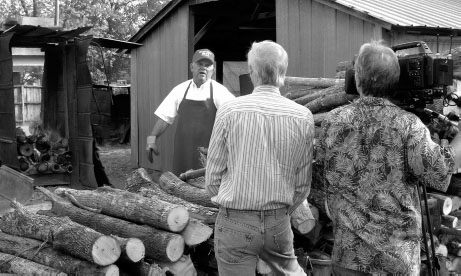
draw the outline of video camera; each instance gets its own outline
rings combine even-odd
[[[434,104],[434,100],[439,99],[445,102],[448,94],[447,87],[453,84],[453,61],[450,57],[444,58],[440,57],[439,53],[433,54],[425,42],[421,41],[416,41],[400,44],[390,48],[395,52],[415,48],[418,52],[415,54],[401,55],[397,54],[400,70],[400,76],[399,81],[389,99],[394,103],[402,108],[414,113],[421,118],[423,122],[427,123],[433,119],[440,119],[443,115],[426,108],[427,105]],[[355,72],[353,68],[346,71],[345,78],[345,91],[349,94],[358,94],[355,81]],[[449,124],[450,120],[444,122]]]

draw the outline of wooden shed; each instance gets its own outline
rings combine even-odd
[[[444,52],[461,44],[461,6],[453,0],[388,0],[384,1],[364,0],[359,1],[349,0],[173,0],[139,30],[130,40],[145,45],[131,51],[131,81],[132,85],[131,110],[132,130],[131,134],[132,160],[134,166],[151,167],[145,153],[145,141],[157,119],[153,113],[164,98],[175,85],[191,77],[188,64],[194,51],[201,48],[210,48],[216,55],[216,79],[226,85],[238,87],[238,78],[229,77],[233,72],[226,69],[228,64],[245,62],[247,52],[252,42],[269,39],[278,42],[287,50],[289,57],[288,75],[303,77],[335,77],[338,62],[352,60],[360,45],[373,39],[383,39],[391,46],[406,42],[421,40],[426,42],[433,51]],[[160,156],[154,159],[154,170],[171,170],[175,129],[173,124],[158,141],[161,151]],[[245,73],[245,63],[238,69],[234,72]]]
[[[42,50],[45,56],[43,84],[41,121],[44,129],[54,133],[65,139],[71,153],[68,154],[73,170],[62,173],[32,175],[36,180],[45,176],[47,183],[66,184],[73,186],[79,186],[96,187],[93,159],[94,147],[94,141],[91,118],[92,114],[91,105],[94,96],[93,85],[87,62],[87,56],[89,45],[93,43],[110,48],[131,48],[140,46],[140,44],[81,35],[92,27],[83,27],[72,30],[58,30],[37,26],[16,24],[0,34],[0,95],[1,99],[0,104],[0,159],[4,165],[17,169],[19,168],[15,115],[12,53],[11,49],[15,47],[38,48]]]

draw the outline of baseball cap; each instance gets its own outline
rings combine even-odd
[[[214,53],[207,49],[198,49],[194,54],[192,58],[192,62],[197,62],[197,61],[202,59],[206,59],[214,63],[215,62],[214,57]]]

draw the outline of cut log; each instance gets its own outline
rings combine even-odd
[[[308,233],[315,227],[316,221],[312,213],[308,203],[305,199],[293,212],[291,215],[291,226],[298,232],[303,235]]]
[[[165,172],[161,174],[159,180],[160,188],[168,193],[193,203],[208,207],[217,207],[217,205],[211,201],[210,197],[206,190],[200,189],[192,186],[181,180],[175,175],[171,172]]]
[[[320,217],[327,217],[327,212],[325,206],[326,195],[325,194],[322,190],[311,187],[311,189],[309,195],[307,199],[308,201],[311,205],[316,207],[319,213]]]
[[[454,216],[446,215],[442,215],[442,220],[441,218],[442,225],[444,225],[450,228],[456,228],[458,223],[458,218]]]
[[[23,206],[16,202],[12,202],[12,206],[15,210],[4,215],[0,220],[0,230],[6,233],[51,242],[54,248],[75,256],[102,266],[110,265],[116,261],[120,256],[120,248],[116,240],[109,236],[104,235],[89,228],[74,222],[67,218],[50,217],[32,213],[26,210]]]
[[[312,113],[317,113],[323,111],[328,111],[337,107],[351,103],[354,99],[358,98],[358,95],[346,94],[346,92],[341,92],[337,93],[323,96],[316,99],[310,102],[305,105]]]
[[[319,113],[313,114],[314,122],[315,125],[317,126],[321,126],[322,123],[325,118],[328,114],[328,112],[322,112],[324,113]]]
[[[443,244],[439,244],[436,248],[435,253],[438,256],[442,256],[447,257],[448,255],[448,250],[447,246]]]
[[[344,83],[344,79],[324,78],[308,78],[296,77],[292,77],[286,76],[285,79],[284,85],[295,86],[293,85],[302,86],[308,86],[321,88],[320,87],[326,88],[338,84],[340,84]]]
[[[144,187],[148,187],[153,186],[154,182],[148,173],[144,168],[138,168],[131,173],[127,179],[126,183],[125,184],[124,190],[135,193],[139,192],[140,189]]]
[[[453,255],[460,256],[461,256],[461,242],[456,240],[451,240],[453,241],[448,242],[446,246],[447,246],[448,252],[449,253]]]
[[[284,96],[289,99],[294,100],[302,97],[308,95],[315,93],[318,91],[325,89],[323,88],[317,88],[306,86],[289,86],[288,88],[287,86],[287,91],[285,95]]]
[[[102,267],[84,260],[63,253],[52,248],[50,244],[45,244],[42,242],[37,240],[8,234],[0,232],[0,251],[4,253],[14,255],[58,270],[69,274],[78,275],[86,275],[90,274],[105,275],[119,275],[119,270],[116,265],[111,265]]]
[[[198,220],[194,219],[191,218],[188,224],[185,229],[181,232],[182,237],[183,237],[186,244],[186,245],[190,246],[194,246],[202,243],[208,240],[211,236],[213,232],[212,228],[204,224]]]
[[[129,276],[133,275],[140,276],[165,276],[167,271],[168,271],[168,268],[162,268],[160,267],[156,264],[151,264],[147,262],[143,261],[139,261],[141,262],[133,263],[129,263],[120,265],[120,269],[121,273],[122,276]]]
[[[170,273],[174,275],[183,276],[196,276],[197,272],[191,259],[189,255],[183,255],[177,262],[171,263],[159,263],[159,266],[163,268],[167,268],[169,272]]]
[[[448,196],[440,194],[434,193],[428,193],[428,196],[437,199],[441,213],[444,215],[448,215],[451,213],[452,209],[452,199]]]
[[[146,225],[140,225],[120,219],[102,214],[99,214],[75,207],[70,202],[43,188],[37,187],[49,197],[53,202],[53,206],[50,211],[60,216],[66,216],[78,223],[85,225],[102,233],[116,235],[125,238],[137,238],[141,240],[145,247],[145,253],[146,257],[158,260],[172,262],[176,261],[183,255],[184,247],[184,240],[182,236],[178,234],[160,230],[154,228]]]
[[[19,146],[19,151],[22,156],[28,157],[32,155],[34,151],[34,148],[32,144],[28,143],[24,143]]]
[[[450,196],[450,197],[452,200],[452,212],[455,211],[457,211],[461,206],[461,198],[457,196]]]
[[[190,217],[202,221],[207,224],[214,224],[219,210],[216,208],[207,207],[198,205],[187,201],[175,196],[169,194],[162,190],[158,187],[153,186],[148,188],[142,188],[139,192],[141,195],[152,199],[158,200],[158,199],[166,201],[175,204],[181,205],[185,207],[189,212]]]
[[[203,176],[201,177],[194,178],[192,179],[188,179],[186,182],[192,186],[193,186],[200,189],[205,189],[205,177]]]
[[[116,239],[120,246],[121,250],[121,255],[118,261],[116,262],[128,263],[130,262],[135,263],[141,261],[145,256],[145,247],[143,243],[140,239],[136,238],[123,238],[116,236],[112,235],[112,237]]]
[[[101,187],[93,191],[85,190],[77,190],[65,188],[57,188],[54,192],[59,195],[63,196],[67,193],[75,197],[78,202],[83,205],[91,208],[98,209],[104,214],[151,226],[173,232],[179,232],[183,230],[189,219],[189,215],[185,207],[158,200],[153,200],[130,192],[108,187]]]
[[[179,178],[184,181],[188,180],[189,179],[200,177],[205,175],[206,169],[204,168],[199,168],[201,169],[194,170],[190,170],[180,174]]]
[[[302,97],[295,99],[294,101],[299,104],[304,105],[317,99],[324,96],[334,94],[345,91],[344,84],[340,84],[330,87],[326,88],[326,89],[315,91]]]
[[[66,274],[54,268],[49,267],[23,258],[8,254],[0,253],[0,272],[5,273],[11,273],[19,275],[43,275],[64,276],[68,274]]]

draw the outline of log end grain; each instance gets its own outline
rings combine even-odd
[[[129,238],[126,244],[125,250],[128,258],[133,262],[138,262],[144,258],[145,256],[145,248],[144,244],[140,239],[134,238]]]
[[[92,252],[92,256],[94,263],[102,266],[106,266],[112,264],[117,261],[121,254],[120,244],[113,238],[109,236],[102,236],[96,240],[93,245]]]
[[[169,240],[168,244],[166,248],[166,252],[168,259],[172,261],[170,262],[175,262],[177,261],[183,256],[185,244],[184,239],[182,236],[178,235]]]
[[[169,228],[172,232],[179,232],[183,230],[187,225],[189,220],[189,214],[186,208],[182,206],[177,206],[169,211],[167,219],[167,224]]]
[[[212,228],[195,219],[190,219],[189,223],[188,224],[185,229],[181,232],[181,236],[183,237],[186,244],[186,245],[191,246],[197,245],[202,243],[208,240],[211,236],[213,232]]]
[[[98,275],[111,276],[116,276],[120,275],[120,271],[117,265],[112,264],[112,265],[105,266],[101,271],[98,271]]]

